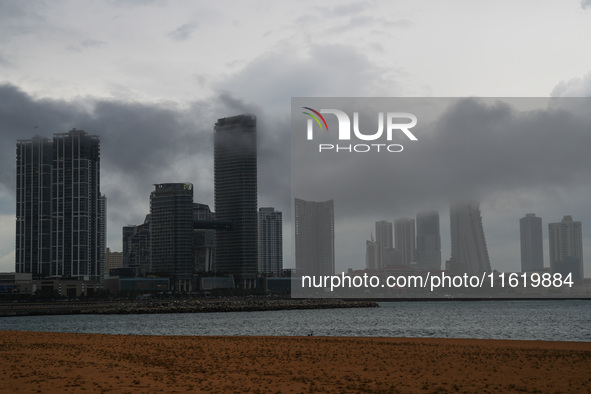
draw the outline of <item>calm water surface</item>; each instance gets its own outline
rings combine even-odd
[[[149,335],[259,335],[304,336],[312,333],[316,336],[418,337],[508,339],[567,341],[591,341],[591,300],[567,300],[563,301],[476,301],[454,302],[407,302],[381,303],[379,308],[245,312],[208,313],[196,314],[102,315],[23,316],[0,318],[0,330],[16,330]]]

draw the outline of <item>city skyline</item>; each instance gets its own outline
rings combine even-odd
[[[107,245],[113,250],[122,250],[119,228],[127,224],[142,223],[149,206],[146,198],[155,182],[193,182],[196,200],[214,207],[211,166],[211,126],[219,117],[239,113],[256,113],[259,121],[259,206],[275,206],[290,220],[288,144],[289,96],[402,96],[461,97],[465,96],[536,97],[590,96],[591,92],[590,53],[581,50],[579,38],[591,31],[590,8],[574,0],[561,2],[494,3],[482,10],[464,3],[418,5],[411,3],[304,3],[311,7],[291,7],[286,4],[269,4],[264,11],[236,2],[233,8],[214,4],[147,2],[98,2],[92,10],[84,4],[21,2],[0,5],[4,40],[0,45],[0,112],[2,173],[0,177],[0,267],[7,272],[14,266],[15,197],[14,141],[36,134],[47,137],[75,126],[101,136],[103,191],[109,198]],[[449,257],[448,227],[445,203],[434,203],[424,196],[437,195],[442,183],[423,177],[426,169],[436,178],[449,178],[450,160],[460,152],[470,152],[485,165],[467,168],[476,175],[483,167],[499,173],[497,179],[486,178],[491,187],[483,193],[481,204],[493,267],[507,271],[519,268],[519,233],[514,222],[526,212],[537,212],[549,223],[569,214],[587,224],[591,219],[586,201],[588,177],[579,170],[590,167],[583,149],[589,141],[556,133],[564,125],[539,123],[537,137],[475,130],[469,138],[470,149],[431,151],[417,159],[408,154],[407,176],[399,173],[402,189],[415,194],[415,205],[392,200],[393,210],[367,218],[362,237],[368,237],[376,220],[409,216],[425,208],[437,209],[441,214],[442,256]],[[353,241],[337,233],[337,249],[356,263],[364,258],[346,247]],[[560,29],[547,29],[548,14],[559,21]],[[515,53],[522,54],[508,67],[499,67],[501,59],[514,58]],[[354,219],[348,216],[336,225],[346,231]],[[490,161],[492,154],[504,157],[502,165]],[[464,183],[477,189],[481,186],[473,177]],[[419,182],[426,186],[420,195],[412,185]],[[545,184],[545,190],[532,190],[531,183]],[[432,138],[445,149],[449,147],[436,134]],[[549,164],[541,166],[536,157],[542,157]],[[549,50],[557,55],[548,59]],[[483,112],[473,111],[474,118]]]
[[[46,140],[40,137],[34,137],[31,141],[35,140],[38,141],[43,141]],[[386,221],[379,221],[381,222],[376,222],[376,233],[378,232],[377,227],[378,229],[378,223],[382,222],[383,223],[390,223]],[[548,265],[544,267],[549,269],[549,265]],[[62,133],[63,135],[67,135],[67,133]],[[518,271],[517,269],[513,269],[513,271]],[[530,214],[526,214],[526,216],[532,215]],[[408,220],[413,220],[411,219],[405,219]],[[491,268],[495,269],[494,267]],[[356,266],[359,267],[359,266],[360,265]],[[401,219],[396,219],[399,220]],[[391,223],[390,224],[391,226]]]
[[[41,144],[41,145],[45,144],[49,142],[48,140],[41,137],[34,137],[29,141],[22,141],[25,142],[29,143],[35,141],[37,145]],[[391,227],[391,223],[386,221],[379,221],[377,222],[376,223],[376,235],[380,230],[377,229],[381,226],[378,225],[390,224]],[[403,220],[405,223],[410,221],[414,222],[414,219],[403,218],[401,219],[396,219],[394,223],[398,222],[400,224]],[[66,137],[70,135],[77,130],[75,130],[74,128],[74,130],[68,133],[59,133],[55,135],[59,136],[63,136]],[[99,210],[102,209],[104,210],[104,202],[101,205],[99,201]],[[529,218],[533,215],[535,218],[534,214],[526,214],[526,218]],[[418,254],[418,249],[414,249],[412,253],[417,252]],[[82,134],[86,134],[85,132],[77,131],[77,132]],[[413,262],[417,262],[419,260],[415,259],[412,259]],[[550,265],[547,266],[543,268],[550,268]],[[92,136],[95,137],[98,141],[98,136]],[[515,269],[514,269],[513,271],[519,271]],[[493,266],[492,269],[496,269]],[[103,196],[103,201],[104,201],[105,201]],[[417,233],[418,235],[418,231],[417,229]],[[359,265],[357,265],[358,269]],[[583,270],[582,267],[581,270]],[[21,142],[20,140],[19,143]]]

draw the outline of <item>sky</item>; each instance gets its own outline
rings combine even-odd
[[[259,168],[259,206],[274,206],[290,218],[290,109],[291,97],[591,97],[591,52],[586,49],[591,32],[591,0],[459,1],[326,1],[322,2],[113,0],[97,1],[0,1],[0,271],[14,271],[15,213],[15,146],[17,139],[29,139],[35,134],[47,137],[76,128],[101,136],[101,189],[108,199],[107,246],[121,251],[121,226],[142,223],[149,210],[149,195],[156,182],[193,182],[196,201],[213,206],[213,126],[217,119],[242,113],[255,113],[258,120]],[[516,205],[515,214],[524,215],[518,195],[498,192],[481,205],[492,266],[498,270],[518,271],[507,261],[520,261],[507,231],[509,225],[514,235],[518,217],[511,225],[490,214],[498,206]],[[547,223],[561,220],[570,208],[589,218],[586,190],[580,189],[576,201],[564,200],[564,213],[553,198],[567,194],[564,190],[544,196],[536,207],[543,219],[547,239]],[[373,224],[343,217],[337,226],[360,229],[364,235],[357,250],[363,250]],[[441,205],[443,260],[449,258],[448,211]],[[557,175],[575,165],[574,158],[557,158]],[[350,264],[337,252],[337,264]],[[336,246],[355,241],[341,237]],[[496,173],[501,184],[507,171]],[[586,275],[591,274],[590,262],[586,264]],[[409,208],[405,216],[417,214]]]

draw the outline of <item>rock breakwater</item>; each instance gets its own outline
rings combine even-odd
[[[45,315],[78,314],[145,314],[233,312],[264,311],[281,310],[314,309],[353,308],[378,307],[378,303],[366,301],[355,301],[332,299],[328,300],[320,299],[283,299],[248,297],[244,298],[234,297],[230,298],[194,299],[168,300],[148,300],[104,302],[40,303],[24,303],[0,305],[0,316]]]

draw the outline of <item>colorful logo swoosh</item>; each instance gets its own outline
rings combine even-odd
[[[327,131],[328,131],[328,127],[326,122],[323,116],[317,111],[311,108],[307,107],[301,107],[312,112],[313,112],[313,114],[308,112],[301,112],[303,113],[310,116],[311,117],[317,122],[321,129],[322,131],[323,127],[322,124],[319,119],[321,119],[325,126]]]

